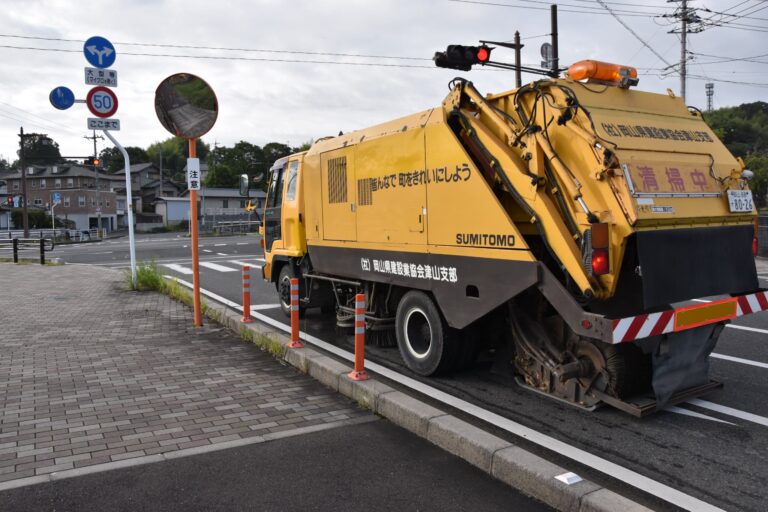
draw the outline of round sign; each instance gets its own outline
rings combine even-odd
[[[60,110],[65,110],[71,107],[75,101],[75,97],[73,91],[66,87],[61,86],[52,90],[49,96],[49,100],[54,107]]]
[[[111,117],[117,111],[118,105],[118,100],[114,92],[106,87],[98,86],[91,89],[88,94],[86,99],[86,103],[91,113],[98,117],[105,118]]]
[[[155,92],[155,109],[159,120],[166,129],[175,136],[190,139],[200,137],[211,129],[215,123],[218,113],[218,104],[216,96],[212,89],[203,79],[188,73],[180,73],[171,76],[162,81]]]
[[[93,36],[86,40],[83,49],[84,55],[87,61],[93,66],[99,68],[108,68],[115,62],[116,56],[116,52],[112,43],[103,37]]]

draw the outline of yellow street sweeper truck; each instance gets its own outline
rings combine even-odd
[[[698,112],[672,93],[656,94],[634,90],[638,73],[631,67],[584,60],[570,67],[565,79],[545,78],[503,93],[483,95],[467,80],[456,78],[441,106],[358,131],[318,140],[308,150],[277,161],[272,167],[262,230],[265,253],[264,278],[274,283],[285,311],[289,311],[289,279],[300,278],[301,309],[315,307],[335,316],[339,325],[352,326],[355,293],[366,293],[366,329],[376,341],[395,340],[407,368],[425,376],[469,366],[481,350],[496,356],[495,368],[512,372],[522,386],[587,409],[606,403],[638,416],[701,394],[721,385],[709,379],[708,358],[724,326],[732,318],[768,309],[768,294],[759,288],[754,262],[756,213],[748,185],[749,172],[720,142]]]

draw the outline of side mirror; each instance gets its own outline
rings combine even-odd
[[[754,174],[751,170],[747,169],[744,169],[741,174],[741,177],[745,180],[749,181],[753,179],[754,178]]]
[[[239,187],[239,192],[241,196],[248,196],[249,186],[249,179],[247,174],[242,174],[241,176],[240,174]]]

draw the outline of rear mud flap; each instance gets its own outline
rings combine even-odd
[[[700,327],[667,335],[658,344],[652,354],[652,362],[653,368],[652,385],[656,398],[656,408],[660,409],[669,403],[671,397],[677,393],[692,388],[698,388],[709,383],[709,356],[713,350],[723,326],[716,324]]]

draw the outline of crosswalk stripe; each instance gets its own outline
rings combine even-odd
[[[172,270],[186,275],[190,275],[193,273],[192,269],[183,266],[178,264],[163,264],[163,266],[168,268]]]
[[[221,272],[235,272],[239,269],[236,269],[210,262],[200,262],[199,265],[207,268]]]
[[[240,260],[228,260],[229,263],[232,263],[237,265],[241,267],[245,265],[248,265],[249,267],[260,268],[262,266],[256,263],[248,262]]]

